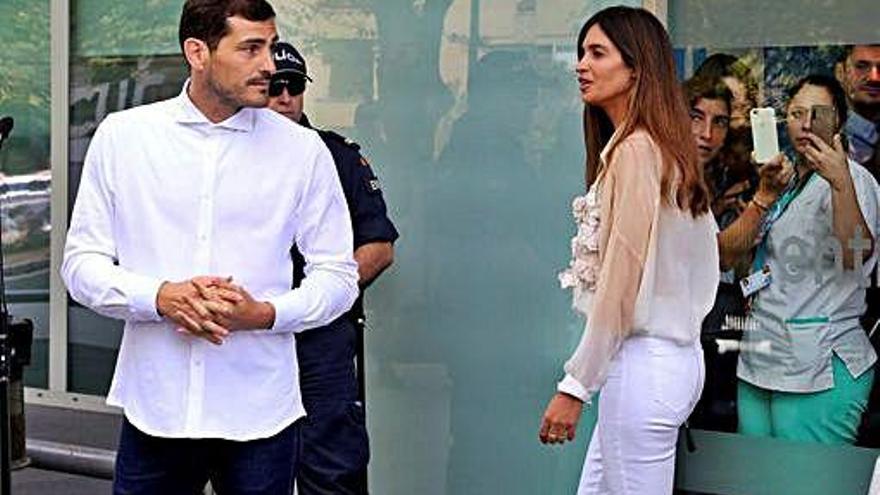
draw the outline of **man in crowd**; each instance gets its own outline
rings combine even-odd
[[[297,335],[297,350],[300,369],[300,384],[308,416],[303,423],[300,464],[297,476],[297,487],[299,495],[338,494],[367,494],[366,478],[369,450],[364,414],[363,379],[363,305],[360,297],[352,310],[325,327]],[[357,262],[360,287],[365,288],[393,262],[393,242],[399,236],[387,214],[379,183],[367,161],[361,156],[358,145],[331,131],[319,130],[318,133],[331,152],[348,205],[354,236],[354,257]],[[313,127],[304,112],[304,95],[309,77],[305,60],[291,44],[280,42],[274,48],[276,71],[271,80],[269,91],[271,108],[308,129]],[[298,246],[294,248],[295,284],[303,280],[302,258],[297,251]],[[356,355],[358,359],[357,373],[361,380],[359,389],[354,364]]]
[[[271,49],[277,39],[274,9],[264,0],[186,0],[180,21],[179,40],[191,74],[178,97],[110,115],[98,128],[89,149],[65,247],[62,275],[73,298],[99,313],[125,320],[125,329],[107,402],[124,409],[114,484],[114,494],[199,493],[209,479],[218,492],[274,495],[291,493],[299,448],[299,420],[305,413],[298,385],[294,333],[328,324],[348,310],[357,296],[357,267],[352,256],[352,234],[344,197],[329,152],[316,133],[297,126],[266,108],[270,78],[275,69]],[[292,289],[291,238],[302,252],[308,277],[297,289]]]
[[[867,168],[876,177],[880,181],[880,44],[852,45],[847,47],[844,59],[836,68],[837,76],[846,91],[850,110],[845,130],[849,143],[850,157]]]
[[[849,111],[844,130],[849,147],[849,157],[864,166],[880,182],[880,44],[847,45],[842,61],[835,68],[836,75],[846,92]],[[877,325],[880,325],[880,273],[876,268],[866,291],[867,309],[862,318],[862,325],[873,337],[873,343],[877,349]],[[880,407],[880,386],[875,382],[868,408],[871,413],[863,423],[861,434],[861,445],[873,447],[880,446],[880,420],[874,412]]]

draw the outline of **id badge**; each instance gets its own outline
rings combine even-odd
[[[765,265],[763,269],[755,272],[748,276],[740,280],[740,284],[743,295],[747,298],[770,285],[772,281],[772,275],[769,266]]]

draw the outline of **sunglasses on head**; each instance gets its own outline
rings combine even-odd
[[[268,91],[269,97],[275,97],[280,96],[285,88],[287,89],[289,95],[294,96],[302,94],[305,90],[306,82],[305,78],[299,77],[293,77],[289,78],[280,78],[271,80]]]

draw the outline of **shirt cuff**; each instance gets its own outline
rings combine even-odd
[[[274,307],[275,315],[273,326],[268,330],[282,333],[291,332],[297,332],[301,330],[303,326],[297,315],[303,315],[305,311],[301,299],[290,293],[286,293],[281,295],[269,298],[266,301]]]
[[[570,395],[579,399],[586,404],[590,402],[590,394],[584,386],[570,375],[566,374],[562,381],[558,382],[557,391]]]
[[[162,319],[158,312],[156,304],[159,289],[164,281],[156,279],[145,277],[130,275],[127,286],[129,294],[129,303],[128,307],[129,315],[132,319],[143,321],[161,321]]]

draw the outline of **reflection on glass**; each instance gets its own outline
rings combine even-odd
[[[10,0],[0,3],[0,46],[4,46],[4,54],[0,59],[0,117],[11,116],[15,122],[14,130],[0,152],[0,214],[7,294],[11,303],[10,312],[17,317],[31,318],[35,323],[35,339],[32,351],[32,364],[25,369],[25,385],[43,388],[47,386],[49,253],[50,220],[49,203],[51,180],[49,169],[49,1]]]

